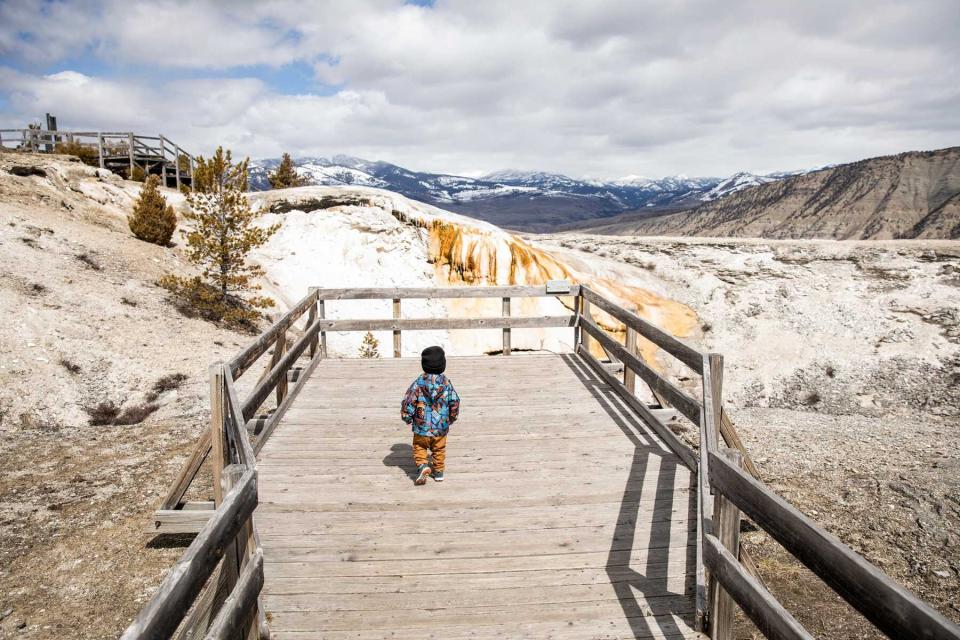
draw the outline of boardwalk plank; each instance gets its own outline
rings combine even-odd
[[[695,513],[690,473],[603,383],[564,356],[518,353],[507,357],[448,358],[448,372],[463,400],[463,414],[450,435],[447,483],[412,486],[408,427],[399,422],[399,403],[406,386],[420,372],[417,359],[331,360],[321,362],[259,456],[260,503],[257,520],[265,555],[264,601],[275,638],[621,638],[692,638]]]

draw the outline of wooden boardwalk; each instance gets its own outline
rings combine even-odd
[[[260,503],[255,516],[265,559],[264,606],[274,638],[693,638],[696,500],[690,472],[576,355],[513,355],[509,357],[450,358],[447,371],[462,398],[462,415],[450,433],[446,482],[413,486],[409,428],[398,419],[403,390],[420,372],[418,359],[322,360],[258,457]]]

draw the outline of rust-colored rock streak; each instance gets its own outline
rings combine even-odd
[[[581,272],[565,264],[549,252],[532,246],[519,237],[506,233],[470,227],[442,220],[433,220],[429,226],[429,251],[438,279],[451,284],[488,285],[520,285],[543,284],[550,279],[565,279],[575,282],[587,282],[601,294],[615,301],[672,334],[681,338],[693,336],[699,326],[696,315],[689,307],[645,289],[607,278],[596,278],[593,274]],[[623,324],[597,309],[593,315],[600,326],[622,338],[625,330]],[[640,338],[638,348],[644,360],[661,369],[657,346]],[[490,305],[482,301],[456,300],[457,312],[491,312]],[[515,314],[535,314],[543,312],[542,301],[529,299],[520,301]],[[572,305],[572,299],[562,300],[569,309]],[[596,347],[599,356],[603,351]]]

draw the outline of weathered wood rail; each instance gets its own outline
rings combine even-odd
[[[722,405],[722,355],[702,353],[584,285],[562,286],[395,289],[314,289],[229,362],[211,367],[211,423],[156,514],[150,531],[198,534],[157,592],[124,634],[124,638],[269,637],[265,613],[259,595],[264,583],[264,558],[253,516],[258,501],[256,457],[320,362],[328,357],[327,331],[393,331],[393,356],[400,358],[402,331],[500,329],[503,333],[503,355],[511,354],[511,329],[571,326],[576,356],[645,424],[696,478],[696,562],[694,595],[697,627],[712,638],[730,639],[737,605],[768,638],[812,638],[764,586],[739,538],[741,513],[746,514],[884,633],[893,638],[960,639],[960,629],[784,501],[761,482]],[[403,298],[469,298],[502,298],[502,316],[482,318],[401,318]],[[686,392],[637,355],[637,341],[648,340],[700,376],[699,394]],[[326,318],[326,301],[379,298],[393,303],[391,320]],[[559,297],[572,314],[535,317],[510,316],[512,297]],[[185,503],[186,491],[211,452],[214,481],[214,503]],[[699,451],[678,438],[660,417],[670,406],[699,429]],[[235,384],[261,357],[270,355],[264,371],[242,402]],[[623,345],[594,320],[594,308],[604,312],[626,328]],[[593,341],[624,369],[622,378],[590,352]],[[648,406],[636,395],[636,379],[646,383],[661,406]],[[263,409],[274,392],[277,400],[267,411]]]
[[[40,152],[59,153],[65,145],[86,147],[96,152],[100,167],[125,173],[128,178],[133,176],[135,169],[161,177],[163,186],[179,188],[193,185],[194,157],[164,135],[147,136],[129,132],[102,132],[68,131],[29,128],[25,129],[0,129],[0,145],[36,153]]]

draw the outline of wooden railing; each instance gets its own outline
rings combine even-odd
[[[155,173],[160,176],[164,185],[169,186],[170,181],[178,190],[183,184],[192,185],[195,158],[162,134],[155,136],[146,136],[128,132],[99,132],[65,131],[28,128],[24,129],[0,129],[0,147],[11,145],[24,151],[57,153],[62,144],[78,144],[96,150],[100,168],[125,169],[131,177],[136,166],[146,173]]]
[[[811,639],[810,635],[765,587],[739,538],[742,511],[890,638],[960,640],[960,629],[785,501],[762,482],[722,406],[722,355],[702,353],[585,286],[580,288],[577,353],[640,415],[698,478],[696,580],[697,625],[713,639],[732,639],[735,608],[737,604],[768,639]],[[699,399],[682,390],[636,356],[636,341],[639,334],[701,376],[701,393]],[[700,442],[698,453],[681,441],[634,393],[635,377],[649,384],[653,395],[699,426]],[[593,321],[593,306],[602,310],[626,326],[626,335],[623,346]],[[590,353],[591,338],[625,368],[622,382]],[[720,448],[721,438],[731,448]]]
[[[314,289],[230,361],[211,366],[211,426],[193,452],[155,516],[152,532],[197,532],[197,536],[122,638],[268,638],[269,631],[259,597],[263,582],[263,560],[253,516],[257,503],[256,456],[319,362],[327,356],[326,331],[393,331],[395,356],[400,357],[402,330],[502,329],[504,354],[510,354],[510,329],[537,327],[573,327],[576,351],[660,437],[697,477],[696,611],[698,625],[713,638],[731,639],[735,605],[739,605],[768,638],[807,638],[811,637],[765,588],[738,536],[742,511],[891,638],[960,639],[959,629],[784,501],[741,465],[754,468],[722,406],[722,357],[697,350],[584,286],[550,283],[555,286],[362,289]],[[401,300],[413,298],[502,298],[502,316],[482,318],[400,318]],[[699,398],[680,388],[636,355],[636,342],[642,336],[702,376]],[[677,437],[635,393],[636,378],[646,383],[663,406],[671,406],[700,428],[699,454]],[[326,300],[392,299],[393,319],[326,319]],[[575,311],[572,315],[519,317],[509,315],[512,297],[559,297]],[[214,503],[188,503],[183,500],[202,463],[212,453]],[[271,358],[245,400],[239,398],[235,382],[272,348]],[[624,345],[612,337],[592,318],[594,306],[626,326]],[[593,340],[624,367],[622,381],[589,352]],[[260,416],[261,407],[275,391],[276,405]],[[294,326],[306,314],[303,330]],[[721,438],[731,448],[720,448]]]
[[[197,533],[196,537],[155,594],[122,636],[126,640],[145,638],[235,638],[268,638],[269,631],[259,597],[263,582],[263,558],[252,514],[257,504],[256,456],[319,362],[327,356],[326,331],[394,331],[394,355],[399,356],[402,330],[448,330],[490,328],[503,330],[504,354],[509,354],[511,328],[550,327],[574,327],[576,315],[525,317],[508,316],[510,297],[569,296],[571,308],[580,287],[559,284],[557,293],[548,293],[545,287],[330,289],[313,288],[297,304],[229,361],[211,366],[211,426],[197,444],[154,517],[151,533]],[[400,300],[414,298],[481,298],[502,298],[504,316],[489,318],[400,318]],[[349,299],[393,299],[394,319],[325,319],[325,301]],[[207,457],[212,460],[214,502],[184,502],[184,497]],[[269,351],[271,356],[256,384],[242,401],[234,383]],[[273,392],[277,394],[275,406],[261,416],[257,414]],[[306,314],[303,331],[294,325]]]

